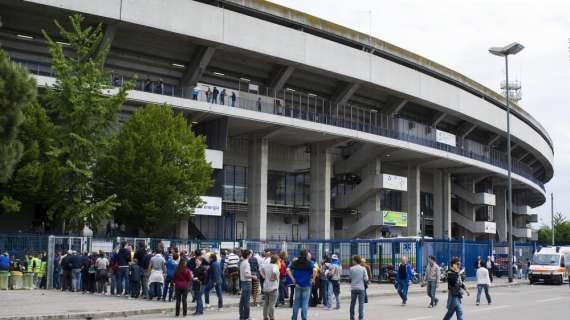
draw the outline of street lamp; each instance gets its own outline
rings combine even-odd
[[[508,56],[517,54],[524,49],[524,46],[516,42],[515,42],[503,47],[493,47],[488,50],[491,54],[505,58],[506,88],[506,92],[505,96],[506,100],[507,116],[507,144],[508,178],[508,215],[509,221],[508,226],[509,258],[508,269],[508,281],[513,283],[513,271],[512,267],[513,261],[513,237],[512,233],[513,229],[512,206],[512,190],[511,171],[512,171],[511,150],[510,115],[509,92]]]

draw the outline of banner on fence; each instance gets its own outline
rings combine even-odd
[[[97,252],[101,251],[104,252],[109,253],[113,251],[113,242],[111,241],[93,240],[92,243],[91,248],[92,252]]]

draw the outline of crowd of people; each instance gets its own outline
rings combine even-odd
[[[175,315],[187,316],[189,293],[195,306],[194,315],[202,315],[210,306],[210,295],[214,290],[217,300],[217,311],[223,311],[224,305],[223,294],[240,295],[239,310],[239,320],[250,320],[250,307],[263,305],[263,319],[275,320],[275,307],[292,307],[292,320],[297,320],[300,312],[302,320],[307,320],[309,307],[321,305],[326,310],[337,310],[341,308],[340,287],[342,264],[337,254],[325,255],[320,262],[307,249],[301,249],[298,256],[289,259],[286,251],[274,252],[267,250],[260,252],[236,249],[213,252],[198,249],[191,253],[174,247],[165,248],[161,242],[152,250],[142,242],[136,250],[124,240],[113,253],[80,253],[70,250],[63,254],[56,253],[53,263],[53,287],[65,291],[122,296],[131,299],[142,299],[175,302]],[[448,270],[443,270],[437,263],[435,257],[430,255],[422,281],[429,298],[429,309],[438,305],[437,290],[442,278],[442,272],[446,274],[448,290],[447,312],[444,319],[449,319],[455,314],[459,320],[463,318],[462,304],[463,294],[470,294],[464,283],[464,270],[458,258],[453,259]],[[361,256],[352,256],[349,273],[350,281],[350,319],[364,319],[364,307],[368,300],[367,288],[372,278],[370,265]],[[34,284],[39,288],[45,288],[47,275],[47,257],[45,253],[34,255],[27,253],[22,260],[9,256],[7,252],[0,256],[0,271],[22,271],[34,274]],[[476,272],[477,286],[476,306],[480,304],[480,296],[484,292],[488,305],[492,302],[490,292],[494,264],[491,259],[478,259]],[[408,299],[408,287],[415,273],[406,256],[402,258],[395,270],[395,286],[404,306]]]

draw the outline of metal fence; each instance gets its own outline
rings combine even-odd
[[[305,248],[319,261],[326,255],[338,254],[343,267],[343,276],[348,276],[352,256],[358,255],[367,260],[371,267],[374,281],[384,279],[388,268],[395,268],[403,256],[407,257],[417,273],[423,274],[429,256],[434,256],[440,265],[449,265],[450,260],[455,257],[461,259],[468,278],[474,278],[476,269],[475,265],[478,257],[484,260],[491,255],[495,258],[497,275],[506,274],[508,263],[508,245],[491,241],[433,240],[434,239],[406,238],[364,240],[295,241],[297,242],[281,241],[204,241],[158,238],[117,237],[104,239],[83,237],[30,235],[0,235],[0,251],[5,251],[18,258],[22,258],[26,253],[37,254],[43,252],[48,253],[48,287],[52,283],[53,269],[53,258],[57,252],[63,253],[69,250],[84,252],[103,251],[109,255],[120,246],[121,241],[126,241],[136,250],[143,244],[153,249],[161,242],[165,248],[175,246],[180,250],[193,251],[197,249],[204,249],[218,253],[221,249],[245,248],[258,252],[269,249],[276,253],[286,251],[289,257],[298,256],[301,249]],[[533,243],[515,243],[513,253],[516,262],[529,262],[540,247]]]

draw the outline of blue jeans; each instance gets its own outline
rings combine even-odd
[[[477,287],[477,292],[476,303],[479,304],[480,302],[480,301],[481,292],[484,290],[487,301],[490,305],[491,301],[491,297],[489,293],[489,285],[485,284],[478,284]]]
[[[279,286],[279,290],[278,299],[276,305],[281,304],[285,304],[285,298],[287,297],[288,291],[287,293],[288,290],[286,280],[287,282],[287,277],[285,277],[281,276],[280,279]]]
[[[162,295],[161,289],[162,291],[163,284],[159,282],[151,282],[149,286],[149,299],[151,300],[156,297],[159,301]]]
[[[438,301],[437,297],[436,296],[437,282],[435,281],[428,281],[427,284],[427,294],[430,298],[430,305],[433,306],[437,305]]]
[[[331,280],[330,283],[331,283],[332,291],[336,301],[336,308],[339,309],[340,307],[340,281],[338,280]]]
[[[215,290],[218,302],[218,309],[223,308],[222,284],[222,283],[221,279],[218,281],[209,281],[205,288],[205,293],[204,291],[205,297],[205,302],[206,304],[210,304],[210,291],[211,291],[213,287]]]
[[[461,302],[461,298],[449,295],[448,294],[447,312],[443,319],[444,320],[450,320],[455,312],[456,315],[458,320],[463,320],[463,312]]]
[[[322,298],[322,303],[324,307],[329,308],[331,307],[330,294],[330,290],[329,286],[330,282],[328,279],[321,279],[320,286],[321,286]]]
[[[356,300],[358,299],[359,320],[363,320],[364,318],[364,307],[365,291],[363,290],[352,290],[351,293],[350,314],[350,320],[354,320]]]
[[[196,309],[195,313],[198,314],[203,314],[204,312],[204,307],[202,298],[203,288],[201,285],[200,288],[196,290],[194,290],[194,297],[196,301]]]
[[[168,300],[169,302],[172,301],[173,294],[174,288],[174,284],[172,281],[172,277],[168,276],[166,276],[164,283],[162,295],[162,300],[165,300],[166,298],[167,292],[169,297]]]
[[[123,294],[123,288],[124,290],[124,294],[128,296],[129,290],[129,285],[128,274],[129,270],[128,267],[119,267],[117,271],[116,281],[117,279],[116,288],[116,294],[119,295]]]
[[[245,320],[249,319],[250,315],[250,301],[252,289],[252,285],[250,281],[240,281],[240,285],[241,291],[239,309],[239,319],[241,320]]]
[[[401,298],[403,303],[405,304],[407,302],[408,288],[409,284],[407,279],[398,279],[398,293]]]
[[[73,291],[79,291],[81,287],[81,269],[72,269],[72,287]]]
[[[307,320],[307,315],[310,297],[311,295],[311,287],[301,287],[298,285],[296,285],[295,290],[295,294],[293,306],[292,320],[297,320],[298,316],[299,308],[301,308],[301,316],[302,320]]]
[[[59,270],[53,272],[53,289],[61,289],[60,284],[60,274]]]

